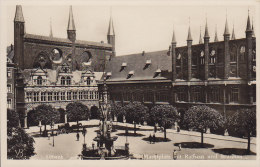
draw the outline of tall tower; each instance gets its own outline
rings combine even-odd
[[[14,21],[14,63],[17,64],[20,69],[24,69],[24,42],[25,27],[25,23],[22,10],[22,6],[20,5],[16,5],[16,11]]]
[[[192,58],[192,47],[191,49],[193,38],[192,40],[190,26],[189,24],[188,35],[187,40],[188,54],[188,79],[187,77],[188,81],[190,81],[192,76],[191,70],[192,62],[191,64]]]
[[[228,25],[227,19],[226,17],[225,30],[223,35],[224,37],[224,77],[222,78],[227,79],[229,78],[230,68],[230,60],[229,45],[230,35]]]
[[[209,54],[209,41],[210,37],[208,32],[208,28],[207,21],[206,19],[205,31],[204,38],[204,47],[205,57],[205,61],[204,66],[205,64],[204,69],[205,73],[204,74],[204,79],[207,80],[208,80],[208,70],[209,72],[208,68]]]
[[[172,81],[175,81],[176,79],[176,47],[177,41],[176,43],[175,33],[173,29],[172,43],[171,41],[171,48],[172,62]]]
[[[115,47],[115,36],[114,27],[113,23],[112,16],[110,18],[108,31],[107,35],[107,39],[108,43],[112,45],[112,55],[113,57],[116,56]]]
[[[73,6],[70,6],[69,17],[67,31],[67,36],[70,41],[75,42],[76,38],[76,30],[73,16],[72,7]]]

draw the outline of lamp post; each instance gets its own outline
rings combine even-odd
[[[54,130],[54,122],[51,122],[51,126],[53,139],[53,148],[55,146],[54,143],[54,132],[53,134]]]
[[[85,143],[85,136],[87,132],[87,131],[84,126],[82,133],[82,134],[84,137],[84,145]]]

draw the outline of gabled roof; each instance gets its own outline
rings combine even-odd
[[[30,34],[25,34],[24,38],[27,39],[41,40],[45,41],[56,42],[67,43],[71,44],[72,43],[69,39],[65,38],[61,38],[45,36]],[[107,47],[111,47],[112,49],[112,45],[111,44],[103,43],[88,41],[76,40],[75,42],[76,46],[77,44],[80,45],[90,46]]]
[[[171,56],[167,55],[168,50],[164,50],[162,51],[150,52],[146,52],[144,56],[140,53],[128,55],[114,57],[108,64],[106,70],[106,72],[111,72],[112,74],[107,80],[107,82],[119,81],[128,82],[126,81],[130,81],[157,80],[166,80],[170,79],[171,63]],[[154,78],[154,74],[158,68],[160,68],[162,72],[161,76],[155,77]],[[145,62],[150,59],[152,63],[147,67]],[[131,71],[134,71],[134,75],[129,78],[128,77],[129,73],[131,73]],[[127,65],[123,70],[122,68],[122,63],[127,63]]]

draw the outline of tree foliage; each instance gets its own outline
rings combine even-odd
[[[19,125],[19,116],[17,112],[13,110],[7,110],[7,155],[8,159],[29,159],[33,154],[34,156],[34,149],[33,142],[34,144],[34,139],[25,132],[24,129],[20,128]]]
[[[233,115],[228,118],[228,127],[233,129],[236,131],[237,131],[241,130],[246,132],[248,137],[248,152],[250,152],[250,138],[256,131],[256,112],[255,108],[253,109],[249,109],[246,108],[239,110],[234,113]]]
[[[125,115],[124,109],[123,108],[120,104],[116,103],[112,103],[109,108],[109,114],[112,118],[114,115],[116,117]]]
[[[39,105],[35,108],[35,112],[33,114],[32,112],[32,117],[37,121],[43,121],[41,122],[45,125],[45,129],[46,131],[46,126],[47,124],[51,124],[53,122],[55,123],[59,121],[60,117],[60,115],[59,111],[58,111],[50,105],[42,104],[40,105]]]
[[[171,128],[171,126],[175,124],[175,122],[179,122],[180,118],[178,114],[177,109],[171,105],[157,105],[152,108],[150,112],[149,117],[151,120],[152,121],[159,124],[159,126],[165,127],[164,128],[164,139],[166,139],[166,129]]]
[[[87,119],[90,117],[90,112],[87,106],[79,102],[72,102],[74,103],[69,103],[66,107],[66,111],[68,115],[68,119],[71,120],[75,120],[78,124],[78,121],[82,120]]]
[[[190,129],[191,128],[195,129],[201,132],[201,143],[203,147],[203,133],[205,133],[207,129],[207,128],[211,128],[216,129],[219,127],[225,126],[224,125],[224,117],[217,111],[216,110],[205,105],[200,105],[196,106],[193,106],[188,109],[185,113],[184,117],[184,121]]]
[[[134,121],[134,132],[136,135],[136,124],[139,123],[140,123],[144,121],[148,118],[148,111],[149,111],[148,107],[139,102],[133,102],[131,103],[130,103],[124,106],[123,108],[126,118],[127,119],[131,121]]]

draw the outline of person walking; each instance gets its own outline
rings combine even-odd
[[[153,135],[153,143],[157,142],[156,141],[156,138],[154,133]]]
[[[150,133],[149,139],[150,145],[152,141],[152,137]]]
[[[80,137],[78,132],[77,131],[76,138],[77,136],[77,141],[79,141],[79,137]]]
[[[178,151],[174,150],[173,155],[173,159],[176,160],[177,160],[177,152]]]

